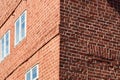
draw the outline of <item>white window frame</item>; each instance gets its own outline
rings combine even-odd
[[[25,10],[15,22],[14,27],[15,25],[15,37],[13,38],[15,38],[14,42],[15,46],[19,44],[26,36],[26,32],[27,20],[27,11]],[[25,15],[25,35],[22,39],[22,34],[21,31],[22,27],[21,24],[22,26],[21,18],[24,13]],[[19,19],[19,39],[17,43],[16,40],[16,35],[17,37],[16,30],[17,32],[16,27],[16,23]]]
[[[37,80],[39,77],[39,68],[38,64],[34,66],[27,71],[25,75],[25,80],[27,80],[27,75],[30,71],[30,80]],[[32,79],[32,69],[34,68],[37,67],[37,77],[34,79]]]
[[[4,60],[4,58],[8,56],[10,53],[10,30],[8,30],[3,36],[0,40],[0,61]],[[9,41],[8,48],[8,53],[6,53],[6,37],[7,33],[9,37],[8,40]],[[2,39],[4,39],[4,57],[2,57]]]

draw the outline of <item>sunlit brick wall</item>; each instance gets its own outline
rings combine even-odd
[[[0,38],[4,35],[7,30],[10,30],[10,55],[7,56],[4,60],[0,62],[0,80],[25,80],[25,73],[32,67],[37,64],[39,65],[39,79],[42,80],[59,80],[59,48],[60,38],[59,33],[60,13],[60,1],[58,0],[14,0],[3,0],[1,1],[0,2],[0,10],[1,8],[0,15],[1,16],[0,23],[2,25],[0,29]],[[15,25],[14,27],[15,22],[17,19],[22,13],[22,12],[26,10],[27,12],[27,33],[25,39],[22,40],[19,44],[15,46],[14,44],[15,38],[14,36],[15,32]],[[4,11],[4,15],[3,13]],[[12,15],[11,13],[12,11]]]

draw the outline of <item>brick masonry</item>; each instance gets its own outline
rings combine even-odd
[[[120,42],[120,1],[118,0],[1,0],[0,3],[0,39],[3,35],[9,28],[11,35],[10,42],[10,55],[5,58],[0,64],[0,80],[24,80],[26,72],[37,63],[39,66],[39,79],[42,80],[120,80]],[[21,14],[25,10],[27,10],[27,37],[16,46],[14,46],[14,24],[16,20]]]
[[[1,1],[0,2],[0,10],[1,8],[0,15],[0,25],[2,25],[0,29],[0,38],[5,34],[7,30],[10,30],[10,55],[7,56],[4,60],[0,62],[0,80],[25,80],[25,73],[32,67],[37,64],[39,65],[39,79],[42,80],[59,80],[59,54],[60,50],[59,46],[60,42],[59,28],[60,18],[60,1],[58,0],[3,0]],[[15,32],[14,24],[17,19],[22,13],[25,10],[27,10],[27,35],[25,39],[20,42],[17,46],[14,46],[14,30]],[[3,14],[1,13],[4,12]]]
[[[120,80],[120,1],[118,0],[60,0],[60,15],[61,13],[60,20],[60,68],[60,80]]]

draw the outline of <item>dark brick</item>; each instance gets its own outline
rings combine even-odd
[[[120,10],[119,6],[120,2],[119,0],[67,0],[61,1],[61,7],[62,5],[60,12],[62,13],[61,16],[60,29],[61,41],[60,52],[61,50],[60,57],[60,66],[61,64],[60,71],[60,80],[119,80],[120,75],[119,68],[116,66],[119,65],[120,55],[120,44],[120,31],[119,27],[120,23]],[[68,63],[64,64],[63,63],[63,62],[67,62]],[[67,59],[69,56],[69,62]],[[65,66],[67,67],[62,67]]]

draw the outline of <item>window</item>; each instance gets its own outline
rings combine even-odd
[[[38,65],[35,66],[28,71],[25,76],[25,80],[38,80]]]
[[[28,12],[24,11],[20,17],[16,20],[15,25],[15,45],[17,45],[20,41],[24,39],[26,35],[26,13]]]
[[[2,61],[8,54],[9,56],[10,50],[10,30],[4,35],[3,36],[0,41],[0,51],[1,57],[0,55]]]

